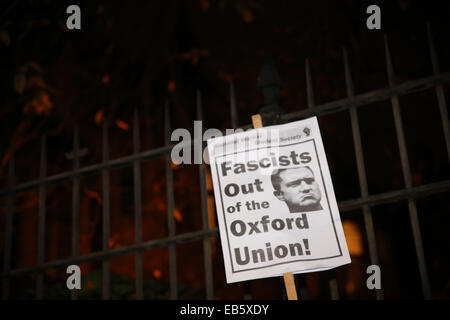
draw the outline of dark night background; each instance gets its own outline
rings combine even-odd
[[[171,128],[188,128],[192,133],[195,116],[196,89],[201,90],[203,100],[204,128],[230,129],[229,84],[232,79],[235,88],[240,125],[247,125],[263,103],[263,96],[255,84],[266,53],[271,53],[284,85],[280,95],[280,105],[288,113],[306,108],[305,57],[310,61],[316,105],[346,98],[342,47],[348,50],[356,94],[388,87],[382,35],[388,36],[397,83],[429,77],[432,73],[425,22],[430,22],[442,74],[450,70],[450,3],[423,1],[266,1],[262,0],[72,1],[22,0],[0,1],[0,189],[7,187],[10,152],[15,149],[16,184],[39,179],[39,142],[42,134],[47,133],[47,176],[72,170],[72,161],[65,156],[72,151],[74,126],[80,126],[80,145],[88,151],[81,161],[81,167],[102,162],[101,121],[108,118],[111,160],[133,153],[132,130],[134,107],[140,111],[142,151],[164,146],[164,102],[171,102]],[[372,207],[385,298],[423,298],[406,201]],[[414,186],[448,180],[450,171],[435,90],[431,89],[399,97]],[[357,108],[370,195],[404,188],[390,100]],[[370,263],[361,209],[341,214],[354,263],[332,271],[307,275],[297,278],[299,287],[308,287],[308,298],[329,299],[327,278],[337,276],[341,299],[374,299],[374,294],[365,287],[365,269]],[[419,199],[417,203],[427,265],[434,299],[450,298],[450,243],[448,233],[450,204],[447,191]],[[349,114],[345,111],[318,117],[338,202],[359,198],[360,193]],[[45,261],[71,257],[71,180],[47,187],[47,207]],[[166,191],[164,158],[142,163],[143,241],[167,236]],[[38,189],[18,193],[14,199],[13,269],[36,265]],[[111,171],[111,248],[134,243],[132,167]],[[198,168],[192,164],[174,167],[176,234],[202,229]],[[80,229],[80,255],[101,250],[102,181],[100,173],[81,178]],[[274,278],[226,285],[220,243],[213,238],[214,289],[216,299],[240,299],[249,294],[255,299],[282,299],[283,280]],[[178,278],[181,298],[205,298],[202,241],[177,245]],[[144,252],[145,298],[164,299],[168,298],[168,251],[165,247]],[[112,298],[133,299],[135,270],[133,253],[111,259]],[[84,298],[100,298],[101,263],[82,264]],[[69,298],[65,283],[65,268],[46,272],[46,298]],[[34,296],[35,276],[21,276],[13,279],[12,298],[28,298]],[[66,7],[75,3],[81,7],[81,30],[66,30]],[[381,7],[382,30],[368,30],[366,9],[372,3]],[[3,267],[6,199],[0,198],[0,262]],[[443,86],[448,101],[448,86]],[[214,210],[210,196],[210,213]]]

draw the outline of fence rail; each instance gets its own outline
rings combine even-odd
[[[16,185],[14,151],[11,152],[8,171],[9,181],[8,187],[0,192],[0,196],[7,199],[5,234],[4,263],[2,275],[2,296],[5,300],[9,295],[11,277],[37,272],[36,297],[41,300],[44,295],[44,283],[43,278],[45,270],[86,262],[102,261],[103,278],[102,299],[109,299],[111,294],[109,261],[112,257],[132,253],[136,254],[136,299],[143,299],[143,275],[142,252],[153,248],[169,247],[169,265],[170,299],[178,299],[176,244],[199,240],[203,240],[203,251],[207,299],[214,299],[213,275],[210,238],[218,236],[218,229],[209,227],[207,202],[208,192],[206,187],[207,169],[205,164],[198,165],[200,182],[202,230],[176,235],[175,230],[174,210],[175,206],[172,164],[170,154],[174,146],[171,142],[170,108],[167,102],[165,108],[165,145],[152,150],[141,151],[139,132],[139,114],[136,108],[133,117],[133,154],[116,159],[109,159],[108,130],[107,120],[103,122],[102,139],[102,162],[92,165],[80,168],[79,129],[75,127],[73,137],[73,170],[59,174],[47,176],[46,141],[45,136],[41,138],[40,179]],[[315,115],[319,116],[349,110],[361,197],[337,203],[341,212],[360,209],[364,218],[371,264],[379,264],[378,251],[376,245],[371,208],[376,205],[406,200],[408,204],[418,265],[421,279],[423,296],[427,299],[432,298],[426,265],[415,199],[450,190],[450,180],[416,186],[412,186],[399,102],[399,96],[434,88],[436,92],[447,150],[450,160],[450,143],[448,117],[443,85],[450,81],[450,72],[440,73],[438,60],[429,25],[427,25],[428,42],[433,70],[432,76],[400,84],[396,84],[387,38],[385,38],[385,53],[389,87],[383,89],[355,95],[347,51],[343,50],[345,80],[347,93],[346,98],[315,106],[314,94],[308,58],[305,62],[307,97],[307,109],[280,115],[280,122],[287,122]],[[373,195],[369,195],[357,111],[359,107],[387,100],[391,102],[405,185],[403,189]],[[72,256],[67,259],[44,262],[44,250],[46,207],[46,186],[67,180],[72,180]],[[142,242],[142,226],[141,163],[152,159],[165,157],[165,171],[167,182],[167,211],[168,237]],[[39,189],[38,235],[37,242],[38,257],[36,266],[11,270],[11,254],[13,215],[13,200],[16,193],[32,189]],[[135,232],[135,244],[117,248],[109,248],[110,224],[110,187],[109,174],[112,169],[125,166],[133,166],[133,179]],[[103,208],[102,251],[79,256],[78,246],[80,203],[80,177],[101,172],[103,186],[102,190]],[[233,129],[238,127],[238,116],[233,83],[230,83],[230,116]],[[197,91],[197,119],[201,121],[203,117],[201,93]],[[337,280],[331,279],[330,284],[330,296],[334,299],[338,298]],[[383,299],[383,291],[376,290],[376,299]],[[191,140],[188,144],[192,145],[203,142]],[[241,129],[249,129],[252,125],[245,125]],[[77,294],[73,292],[71,298],[76,300]],[[203,148],[193,148],[201,153]]]

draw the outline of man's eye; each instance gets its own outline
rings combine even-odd
[[[311,184],[315,181],[314,180],[313,178],[309,178],[304,180],[307,184]]]

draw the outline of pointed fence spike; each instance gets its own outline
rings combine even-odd
[[[200,90],[197,90],[197,102],[196,106],[197,120],[203,120],[202,100],[202,99]]]
[[[239,125],[239,121],[237,109],[236,102],[235,94],[234,85],[233,81],[230,81],[230,105],[231,121],[231,125],[233,129],[237,128]]]
[[[347,94],[349,98],[353,98],[354,96],[354,87],[351,74],[350,66],[349,64],[347,51],[345,47],[344,46],[343,51],[344,65],[345,77]]]
[[[439,74],[439,62],[434,43],[432,33],[431,27],[429,22],[427,22],[427,33],[428,41],[430,52],[430,56],[433,70],[433,74],[435,75]]]
[[[386,65],[387,69],[388,79],[389,84],[391,87],[395,85],[395,75],[393,67],[392,62],[391,56],[389,48],[388,39],[386,35],[384,35],[384,43],[385,49]]]
[[[305,68],[306,80],[307,96],[307,100],[308,108],[313,108],[315,104],[314,98],[314,94],[312,80],[310,68],[309,60],[307,57],[305,60]]]

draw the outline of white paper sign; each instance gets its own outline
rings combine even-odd
[[[208,148],[226,275],[228,283],[268,277],[279,276],[286,272],[305,273],[330,269],[351,262],[343,231],[317,119],[313,117],[308,119],[287,124],[256,129],[208,140]]]

